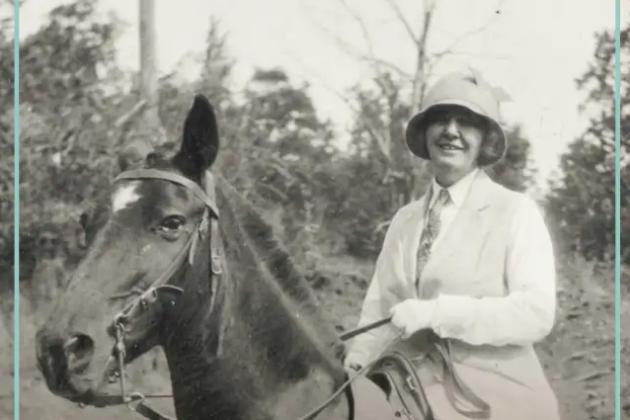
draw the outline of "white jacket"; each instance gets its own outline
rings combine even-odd
[[[552,246],[548,232],[541,215],[533,201],[522,194],[508,190],[492,181],[483,171],[479,171],[471,183],[468,193],[459,205],[453,219],[440,234],[422,274],[417,291],[414,284],[417,260],[417,252],[429,198],[428,194],[400,209],[393,218],[376,265],[375,272],[364,301],[359,326],[388,316],[392,306],[408,298],[434,299],[437,304],[430,327],[441,337],[450,339],[461,378],[474,390],[487,389],[486,393],[499,395],[508,392],[498,400],[490,395],[480,395],[494,407],[492,419],[500,417],[502,401],[510,401],[510,418],[514,418],[514,401],[519,401],[524,417],[557,420],[557,403],[531,344],[547,336],[553,325],[555,310],[555,272]],[[356,337],[352,344],[347,359],[362,364],[372,360],[392,336],[392,327],[384,327]],[[409,352],[422,352],[422,348],[414,348],[414,337],[401,344]],[[434,394],[441,392],[427,384]],[[531,412],[532,406],[540,411]]]

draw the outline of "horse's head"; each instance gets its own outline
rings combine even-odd
[[[184,124],[183,137],[179,152],[169,160],[150,153],[140,167],[121,173],[114,184],[109,220],[100,231],[57,304],[49,320],[37,333],[37,356],[40,368],[50,389],[57,394],[75,401],[92,402],[100,395],[103,387],[117,371],[117,362],[127,363],[159,343],[167,333],[161,320],[170,309],[191,304],[184,299],[195,299],[196,293],[189,293],[186,298],[180,297],[182,287],[202,287],[186,284],[188,276],[181,272],[191,269],[193,258],[200,258],[199,263],[208,267],[214,263],[199,248],[211,246],[201,239],[210,235],[216,224],[217,211],[212,199],[206,193],[206,171],[214,161],[218,150],[218,132],[213,108],[203,96],[197,96]],[[117,341],[125,347],[116,346]]]

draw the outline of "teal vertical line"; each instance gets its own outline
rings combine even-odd
[[[616,0],[615,5],[615,121],[615,420],[621,420],[621,269],[621,243],[620,192],[621,182],[620,173],[621,137],[621,102],[620,57],[621,52],[620,33],[620,23],[621,17],[620,0]]]
[[[19,248],[20,250],[20,239],[19,235],[20,231],[20,187],[20,115],[19,110],[20,98],[19,93],[20,79],[19,66],[20,62],[19,45],[19,0],[14,0],[14,116],[14,313],[13,317],[14,321],[14,370],[13,374],[14,382],[14,397],[13,402],[14,416],[14,420],[20,420],[20,287],[19,283],[20,261]]]

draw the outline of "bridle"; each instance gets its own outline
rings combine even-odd
[[[171,398],[173,395],[159,394],[143,394],[139,392],[128,392],[125,379],[125,366],[124,362],[126,353],[125,336],[129,331],[127,327],[132,321],[136,321],[147,314],[155,305],[162,290],[179,295],[183,294],[183,289],[167,283],[183,265],[185,261],[192,266],[199,241],[207,238],[209,230],[210,236],[210,266],[212,274],[210,312],[214,310],[220,276],[223,272],[221,260],[221,241],[219,233],[219,214],[215,199],[215,183],[211,172],[205,172],[203,180],[204,190],[196,183],[181,175],[157,169],[136,169],[123,172],[113,181],[155,179],[174,183],[185,187],[204,204],[204,210],[200,221],[174,259],[158,278],[154,280],[145,291],[133,289],[127,292],[110,296],[111,300],[138,296],[114,316],[112,323],[115,332],[116,366],[120,389],[120,395],[96,395],[87,402],[81,403],[101,407],[127,404],[129,408],[151,420],[175,420],[146,405],[147,398]],[[372,364],[368,364],[338,387],[331,396],[303,416],[298,420],[310,420],[320,413],[342,393],[346,393],[352,418],[352,394],[350,387],[354,380],[365,373]],[[339,338],[345,341],[355,336],[391,322],[389,317],[370,324],[360,327],[342,334]],[[468,389],[464,389],[464,394],[475,404],[483,408],[483,416],[478,418],[487,418],[485,413],[487,404]],[[450,364],[450,354],[446,354],[443,359]],[[461,387],[459,378],[455,377],[457,387]]]
[[[171,398],[173,395],[159,394],[143,394],[139,392],[128,392],[125,377],[125,357],[126,353],[125,336],[128,332],[127,325],[145,315],[155,304],[161,291],[166,291],[179,295],[183,294],[183,289],[167,283],[186,261],[192,266],[198,242],[205,239],[210,230],[210,262],[213,279],[211,283],[212,293],[210,311],[214,309],[219,281],[216,277],[222,275],[221,252],[221,244],[218,225],[219,215],[215,199],[215,189],[214,178],[210,172],[206,172],[203,180],[205,191],[196,183],[181,175],[157,169],[137,169],[124,172],[117,176],[114,181],[155,179],[175,183],[186,188],[205,205],[202,218],[186,242],[166,269],[145,290],[133,289],[127,292],[112,295],[109,299],[121,299],[136,295],[136,298],[129,303],[113,317],[112,326],[115,332],[116,366],[118,379],[120,386],[120,395],[96,395],[87,402],[80,403],[81,407],[87,404],[99,407],[119,405],[125,404],[132,410],[151,420],[174,420],[147,405],[146,398]],[[310,419],[319,413],[343,392],[349,393],[349,386],[354,377],[343,384],[324,402],[301,418]],[[362,328],[347,333],[340,338],[344,341],[366,329]]]
[[[101,407],[126,404],[133,410],[151,420],[174,420],[150,407],[144,402],[148,398],[167,398],[173,395],[157,394],[145,395],[138,392],[128,393],[125,378],[125,361],[126,352],[125,337],[129,332],[128,326],[138,322],[143,316],[151,315],[150,309],[155,307],[160,292],[167,291],[181,296],[183,289],[167,283],[186,262],[192,266],[199,241],[206,239],[209,231],[210,235],[210,267],[213,278],[211,282],[212,292],[209,312],[214,311],[219,277],[222,273],[221,254],[221,243],[218,224],[219,214],[216,203],[214,178],[209,171],[204,174],[203,182],[205,191],[196,183],[181,175],[157,169],[136,169],[123,172],[115,178],[114,183],[126,180],[140,180],[155,179],[174,183],[184,187],[204,204],[204,210],[200,221],[192,232],[184,245],[161,275],[144,290],[132,289],[128,292],[112,295],[110,299],[120,299],[136,295],[136,297],[114,316],[111,324],[115,334],[116,373],[120,386],[120,395],[96,395],[83,405],[88,404]]]

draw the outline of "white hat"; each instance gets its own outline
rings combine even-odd
[[[406,129],[406,137],[407,145],[414,154],[424,159],[430,159],[426,144],[426,121],[427,111],[437,106],[452,105],[464,107],[478,115],[484,117],[489,123],[490,130],[495,131],[500,141],[494,145],[497,149],[490,160],[481,163],[487,165],[495,163],[502,158],[505,153],[507,145],[505,134],[499,124],[499,100],[494,89],[476,74],[470,75],[459,73],[453,73],[442,78],[429,90],[424,101],[422,110],[411,118]]]

